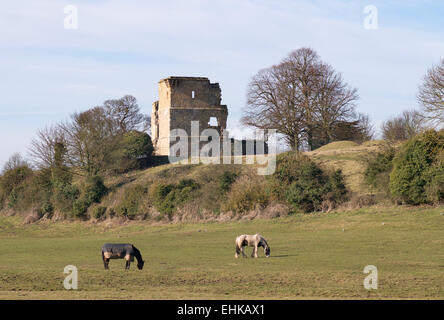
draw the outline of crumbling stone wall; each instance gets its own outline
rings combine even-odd
[[[173,129],[181,129],[185,130],[189,138],[191,138],[191,121],[199,121],[199,136],[206,128],[212,128],[217,129],[221,137],[226,127],[228,112],[226,105],[221,105],[221,90],[218,83],[210,83],[209,78],[193,77],[170,77],[159,81],[159,100],[153,103],[152,110],[151,124],[153,144],[157,155],[168,155],[170,146],[170,131]],[[214,125],[210,125],[210,117],[218,119]]]

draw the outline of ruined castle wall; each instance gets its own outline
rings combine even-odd
[[[170,108],[164,108],[160,109],[160,104],[157,100],[153,105],[153,110],[151,120],[152,139],[156,154],[163,155],[168,155],[169,146],[170,124]]]
[[[226,123],[228,114],[227,105],[221,105],[221,90],[219,84],[216,83],[212,84],[207,78],[175,77],[171,77],[159,81],[159,101],[153,104],[152,123],[152,132],[153,142],[156,150],[156,154],[163,155],[168,155],[170,144],[170,130],[175,129],[182,129],[186,131],[188,136],[191,137],[191,121],[199,121],[199,135],[205,129],[210,127],[215,129],[221,134],[226,128]],[[217,124],[210,126],[209,123],[211,117],[217,118]]]
[[[218,84],[210,84],[210,80],[193,80],[181,81],[179,80],[171,85],[171,108],[179,108],[196,109],[220,106],[221,98],[221,91]]]

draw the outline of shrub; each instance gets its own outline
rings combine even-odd
[[[16,187],[23,183],[25,180],[32,176],[33,172],[32,169],[25,165],[4,171],[3,176],[1,182],[2,183],[1,188],[8,194]]]
[[[151,157],[154,150],[150,137],[147,133],[138,131],[130,131],[132,132],[125,133],[122,139],[123,150],[126,157],[130,159],[138,159],[147,158]]]
[[[430,182],[426,186],[425,191],[427,195],[429,202],[434,203],[439,203],[443,201],[444,197],[444,149],[439,154],[434,164],[430,168],[430,169],[425,172],[425,179]]]
[[[122,202],[117,206],[116,211],[117,214],[126,217],[131,218],[135,217],[138,213],[139,207],[148,190],[146,187],[140,185],[136,185],[130,187],[125,190]]]
[[[392,171],[393,165],[392,161],[395,155],[395,149],[390,147],[390,148],[376,154],[376,156],[369,159],[367,165],[367,167],[364,173],[364,180],[367,184],[372,186],[379,190],[389,193],[390,173]]]
[[[155,187],[154,194],[154,203],[158,211],[163,214],[171,215],[176,211],[178,207],[186,202],[191,199],[191,195],[193,191],[199,189],[200,186],[194,180],[190,179],[185,179],[176,184],[161,184]]]
[[[108,191],[106,187],[103,182],[103,179],[99,176],[95,176],[91,177],[88,177],[83,187],[83,191],[81,194],[76,187],[70,184],[62,185],[59,191],[59,197],[63,199],[68,200],[67,202],[72,201],[72,213],[74,217],[84,217],[89,207],[94,203],[99,203],[102,198]]]
[[[115,173],[124,173],[136,169],[147,167],[152,159],[152,155],[154,150],[150,136],[147,133],[134,130],[126,133],[121,136],[118,142],[118,148],[113,153],[109,166],[110,170]]]
[[[46,214],[50,217],[53,213],[54,212],[54,208],[51,202],[47,201],[46,201],[40,206],[39,213],[42,217],[43,216]]]
[[[73,206],[74,201],[78,199],[80,195],[80,191],[78,187],[69,183],[59,183],[54,186],[54,193],[53,200],[54,198],[55,207],[59,209],[63,212],[68,212]]]
[[[257,208],[261,209],[266,207],[269,202],[269,197],[266,191],[264,176],[259,176],[253,173],[254,174],[248,174],[238,177],[232,185],[227,195],[227,202],[223,206],[223,210],[230,210],[239,213],[244,213]]]
[[[412,204],[435,203],[442,201],[444,198],[442,190],[444,163],[442,154],[444,149],[444,129],[439,132],[433,130],[429,130],[419,135],[414,137],[406,142],[399,153],[394,157],[394,168],[390,175],[390,191],[395,198],[406,203]]]
[[[73,207],[72,212],[74,217],[81,218],[83,218],[85,215],[90,204],[86,199],[80,198],[82,199],[78,199],[73,202]]]
[[[286,198],[287,202],[295,207],[304,211],[305,212],[315,211],[321,206],[324,193],[323,186],[326,182],[326,180],[322,173],[322,171],[313,164],[309,164],[302,167],[300,179],[296,180],[289,185],[286,194]]]
[[[99,219],[103,217],[104,216],[107,209],[107,207],[99,206],[94,206],[96,207],[92,208],[91,215],[93,218]]]
[[[25,164],[17,167],[12,168],[4,170],[2,177],[0,181],[0,195],[1,205],[7,204],[9,208],[15,208],[20,201],[19,200],[21,194],[23,190],[26,186],[26,181],[33,177],[33,172],[31,168]],[[23,202],[22,205],[26,205]]]
[[[9,194],[8,199],[8,207],[10,208],[14,208],[16,205],[18,201],[18,193],[14,187]]]
[[[236,179],[237,178],[237,174],[235,172],[225,171],[222,175],[220,179],[220,183],[219,185],[220,189],[224,192],[228,192],[231,186]]]
[[[103,179],[99,176],[92,176],[94,177],[89,177],[87,178],[86,185],[84,193],[84,199],[90,204],[95,203],[99,203],[103,196],[107,194],[107,189],[105,185],[104,184]]]
[[[343,179],[342,172],[339,170],[331,172],[325,172],[316,164],[306,156],[296,152],[290,152],[285,154],[280,155],[277,160],[277,167],[275,172],[271,177],[269,189],[272,195],[278,199],[284,200],[295,209],[308,212],[321,210],[324,202],[329,202],[329,207],[337,205],[345,200],[347,192]]]
[[[348,192],[345,184],[343,175],[341,170],[339,169],[328,173],[328,180],[324,190],[327,193],[323,196],[325,200],[333,202],[335,204],[340,203],[344,201],[346,197]]]

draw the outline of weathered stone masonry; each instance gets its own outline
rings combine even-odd
[[[204,129],[213,128],[217,130],[221,136],[226,127],[228,112],[226,105],[221,105],[221,90],[218,83],[210,83],[209,78],[197,77],[169,77],[159,81],[159,100],[153,103],[151,120],[152,140],[157,155],[169,155],[170,143],[170,131],[173,129],[182,129],[186,131],[189,138],[191,138],[191,121],[199,121],[199,136]],[[210,125],[210,119],[216,121]]]

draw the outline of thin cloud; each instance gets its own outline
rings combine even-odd
[[[373,1],[379,10],[380,29],[373,31],[364,30],[362,24],[364,3],[360,1],[273,1],[269,0],[253,1],[224,0],[218,1],[193,0],[189,1],[172,0],[167,2],[151,1],[61,1],[57,0],[33,1],[18,0],[4,3],[0,15],[0,70],[3,76],[0,80],[0,93],[2,97],[0,116],[11,118],[10,139],[19,150],[25,148],[33,133],[25,138],[20,131],[22,121],[32,121],[32,128],[42,127],[67,118],[70,113],[97,105],[108,99],[130,94],[134,95],[145,113],[151,112],[151,103],[157,99],[157,80],[172,75],[206,76],[221,84],[223,103],[229,107],[228,126],[234,134],[241,135],[249,130],[238,125],[245,102],[246,88],[251,77],[260,69],[277,63],[291,51],[303,46],[309,46],[317,50],[322,59],[333,65],[350,85],[359,88],[360,98],[358,110],[369,114],[376,123],[405,109],[416,107],[416,89],[426,69],[441,58],[444,51],[444,26],[419,19],[411,13],[423,7],[420,17],[425,17],[428,11],[439,11],[443,6],[432,1],[410,1],[406,5],[401,1]],[[64,30],[64,5],[77,4],[79,16],[79,30]],[[8,158],[12,150],[1,148],[0,161]]]

